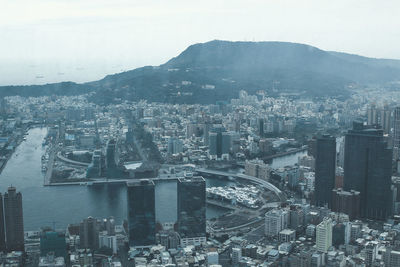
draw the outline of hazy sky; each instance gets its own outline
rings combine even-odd
[[[396,0],[371,1],[367,0],[241,0],[202,0],[198,1],[156,0],[0,0],[0,85],[40,83],[70,80],[79,82],[98,79],[108,74],[146,65],[158,65],[177,55],[191,44],[215,39],[249,41],[289,41],[310,44],[325,50],[341,51],[375,57],[396,58],[400,59],[400,1]]]

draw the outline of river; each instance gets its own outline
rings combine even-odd
[[[0,192],[4,193],[10,185],[14,186],[22,193],[24,222],[25,231],[39,230],[42,226],[51,226],[55,224],[57,229],[62,229],[71,223],[77,223],[89,216],[97,218],[114,217],[117,223],[121,223],[126,217],[127,212],[126,201],[126,191],[124,186],[118,185],[68,186],[55,186],[47,187],[43,186],[43,175],[41,171],[41,157],[44,153],[42,142],[48,131],[44,128],[35,128],[29,131],[27,139],[18,146],[0,176]],[[157,206],[158,220],[167,221],[175,219],[175,215],[166,208],[174,208],[176,201],[175,193],[176,185],[164,182],[157,186]],[[207,207],[207,218],[218,216],[226,211],[213,207]],[[206,179],[207,186],[221,186],[233,183],[232,182],[212,179]],[[271,165],[278,164],[292,163],[294,157],[297,161],[297,153],[296,156],[286,156],[284,161],[275,159]]]

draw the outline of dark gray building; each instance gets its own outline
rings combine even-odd
[[[353,220],[359,218],[360,208],[360,192],[352,190],[350,191],[344,191],[340,188],[332,190],[332,197],[331,210],[335,212],[340,212],[348,215],[350,220]]]
[[[231,137],[229,133],[225,131],[226,130],[222,127],[217,127],[213,129],[213,131],[209,133],[209,154],[217,158],[221,158],[223,154],[229,154],[231,147]]]
[[[79,232],[80,240],[80,247],[83,248],[88,249],[95,250],[99,248],[99,227],[98,223],[96,219],[91,217],[87,217],[89,218],[83,220],[80,224]]]
[[[4,195],[4,208],[6,236],[7,251],[24,251],[24,234],[23,217],[22,200],[22,196],[20,192],[17,193],[15,187],[9,187],[7,192]]]
[[[379,219],[383,220],[392,214],[392,198],[391,185],[392,163],[392,149],[387,148],[387,144],[384,140],[383,134],[383,130],[372,127],[365,126],[360,122],[353,122],[353,129],[348,131],[345,138],[344,175],[344,189],[347,191],[354,190],[360,192],[360,215],[362,218]]]
[[[3,197],[1,193],[0,194],[0,252],[5,252],[6,250],[5,229],[4,218],[3,200]]]
[[[128,221],[129,241],[129,245],[133,247],[147,247],[156,244],[156,232],[155,227],[156,223],[155,208],[155,185],[153,181],[145,179],[141,179],[143,180],[129,182],[127,183]]]
[[[332,189],[333,190],[335,186],[336,155],[336,139],[329,135],[324,135],[316,140],[316,146],[315,174],[315,204],[318,206],[323,206],[327,204],[330,208],[331,204]]]
[[[181,244],[186,245],[198,245],[206,242],[206,185],[203,177],[192,177],[188,178],[178,178],[178,211],[178,229],[181,239]]]

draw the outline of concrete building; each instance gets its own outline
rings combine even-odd
[[[328,135],[324,135],[317,139],[316,148],[315,173],[315,191],[314,198],[316,206],[324,206],[326,205],[331,206],[331,193],[335,186],[336,159],[336,141],[334,137]]]
[[[23,220],[22,199],[22,195],[19,191],[17,194],[15,187],[9,187],[7,192],[4,195],[4,206],[6,241],[8,251],[24,251],[24,227]]]
[[[89,218],[83,220],[80,224],[79,232],[80,240],[80,247],[83,248],[88,249],[95,250],[99,248],[99,228],[97,220],[91,217],[87,217]]]
[[[329,218],[324,218],[324,219],[316,228],[316,245],[317,251],[321,252],[326,253],[328,250],[332,245],[332,220]]]
[[[266,164],[261,160],[256,159],[254,160],[246,160],[245,165],[245,174],[251,176],[252,176],[268,181],[270,176],[270,173],[271,169],[268,164]]]
[[[360,122],[353,122],[353,129],[346,134],[345,141],[344,183],[344,189],[347,191],[354,190],[360,192],[360,214],[362,218],[386,220],[392,213],[392,197],[391,186],[392,164],[392,150],[387,148],[387,143],[384,139],[383,134],[383,130],[365,126]]]
[[[286,228],[288,224],[289,214],[287,210],[278,209],[274,209],[269,211],[265,214],[265,235],[269,237],[278,236],[279,232]]]
[[[234,247],[236,248],[232,248],[232,266],[238,266],[240,261],[241,261],[242,256],[242,252],[241,248],[240,248]]]
[[[344,213],[348,215],[350,220],[355,220],[353,219],[359,218],[360,212],[360,192],[352,190],[348,192],[343,190],[341,188],[332,190],[332,203],[331,207],[332,211],[337,212]]]

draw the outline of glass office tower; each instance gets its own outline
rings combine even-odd
[[[371,127],[365,126],[360,122],[353,122],[353,129],[346,134],[345,141],[344,176],[344,189],[348,191],[355,190],[360,192],[360,214],[362,218],[386,220],[392,213],[392,198],[391,185],[392,163],[392,149],[387,148],[387,144],[384,139],[383,134],[383,130]]]
[[[143,180],[127,182],[128,214],[129,245],[133,247],[147,247],[156,244],[155,221],[155,185],[153,181],[145,179],[141,179]]]
[[[178,179],[178,231],[181,237],[181,245],[200,245],[206,241],[206,185],[203,177],[186,177]]]

